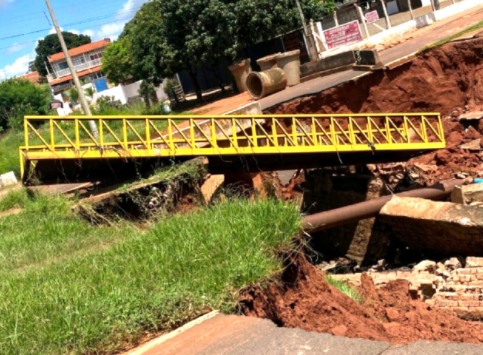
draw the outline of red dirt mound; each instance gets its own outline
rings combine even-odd
[[[271,319],[280,326],[301,328],[310,331],[325,332],[336,335],[385,341],[396,343],[408,343],[420,340],[434,340],[475,343],[483,343],[483,323],[464,321],[443,310],[432,309],[422,301],[412,300],[409,295],[409,285],[407,281],[390,282],[387,286],[378,290],[369,276],[364,275],[359,292],[365,299],[362,305],[343,294],[335,288],[327,284],[321,272],[300,256],[286,269],[279,283],[272,283],[268,288],[252,287],[243,291],[239,297],[242,310],[245,315]]]

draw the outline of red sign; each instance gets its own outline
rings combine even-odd
[[[365,14],[365,18],[367,23],[369,24],[377,21],[379,18],[377,10],[375,10],[370,12],[369,12]]]
[[[362,40],[362,36],[358,21],[357,20],[332,28],[323,32],[325,37],[328,48],[331,49],[343,45],[345,45],[360,41]]]

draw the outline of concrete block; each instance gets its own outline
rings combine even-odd
[[[10,172],[0,175],[0,188],[12,185],[19,183],[18,182],[15,176],[14,172]]]
[[[465,205],[469,205],[476,202],[483,202],[483,184],[472,184],[468,185],[458,186],[453,190],[451,197],[452,202]]]
[[[467,258],[466,259],[466,268],[482,268],[483,266],[483,258],[475,257],[469,257]],[[482,269],[477,269],[477,271],[480,271]]]
[[[483,256],[483,207],[462,205],[444,202],[438,202],[415,198],[402,198],[394,196],[381,210],[380,218],[393,229],[393,235],[401,240],[413,249],[422,250],[429,250],[449,255],[460,255]]]
[[[206,204],[210,203],[214,195],[223,184],[225,180],[225,176],[223,175],[212,175],[204,182],[200,189],[203,196]]]
[[[355,54],[356,60],[358,65],[369,66],[374,66],[378,68],[384,67],[383,66],[383,65],[376,50],[363,50],[359,51],[356,51]]]
[[[356,59],[353,51],[344,52],[331,56],[327,57],[318,61],[317,67],[317,71],[321,71],[320,72],[340,67],[354,64],[356,61]]]

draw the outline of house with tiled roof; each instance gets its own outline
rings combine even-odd
[[[93,83],[99,91],[107,89],[107,82],[101,70],[102,55],[106,48],[111,43],[111,39],[105,39],[70,49],[69,52],[79,78],[87,83]],[[73,85],[73,79],[64,54],[65,53],[62,52],[49,56],[50,72],[47,79],[55,94],[70,89]]]
[[[30,72],[26,74],[19,77],[19,78],[28,80],[29,81],[37,85],[40,84],[41,80],[41,78],[38,72],[36,71],[34,72]]]

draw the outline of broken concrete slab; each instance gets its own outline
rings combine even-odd
[[[19,183],[18,182],[13,171],[11,172],[10,172],[0,175],[0,188],[5,187],[12,185]]]
[[[73,183],[63,184],[43,185],[31,186],[27,189],[37,192],[48,195],[59,195],[72,193],[78,191],[82,189],[88,189],[94,186],[96,184],[91,182],[84,183]]]
[[[465,205],[470,205],[476,203],[483,203],[483,184],[469,184],[471,185],[456,186],[453,191],[451,197],[452,202]]]
[[[417,198],[402,198],[395,196],[382,208],[380,215],[381,221],[392,228],[392,235],[407,244],[411,249],[422,250],[429,250],[448,255],[483,256],[483,207],[463,205],[444,202],[438,202]]]
[[[481,139],[476,139],[462,145],[458,148],[465,149],[472,151],[477,151],[481,150]]]
[[[459,120],[479,120],[483,118],[483,111],[480,111],[476,112],[471,112],[465,113],[459,116]]]

